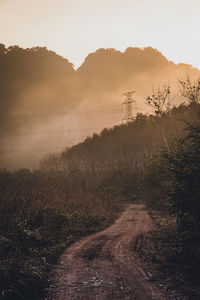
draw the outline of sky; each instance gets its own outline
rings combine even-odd
[[[79,67],[89,53],[93,52],[100,48],[114,48],[123,52],[128,47],[143,47],[150,46],[157,49],[163,53],[168,59],[177,63],[184,62],[200,69],[200,0],[85,0],[0,0],[0,42],[7,46],[14,45],[18,45],[25,48],[36,46],[45,46],[66,58],[74,64],[75,68]]]

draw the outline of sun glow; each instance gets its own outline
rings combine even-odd
[[[128,0],[124,1],[120,0],[101,1],[81,0],[74,1],[54,0],[51,1],[43,0],[28,1],[24,0],[0,0],[0,29],[1,43],[8,45],[18,44],[23,47],[42,46],[46,46],[50,49],[67,58],[77,67],[81,64],[86,56],[91,52],[99,48],[115,48],[122,51],[128,46],[141,47],[151,46],[158,49],[169,59],[177,63],[182,62],[191,64],[195,67],[200,68],[200,61],[199,57],[200,45],[198,32],[200,27],[199,10],[200,12],[200,2],[197,0],[185,1],[187,0],[169,0],[171,1],[145,0],[138,1]]]

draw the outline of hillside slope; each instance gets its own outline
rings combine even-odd
[[[128,90],[136,90],[136,98],[139,111],[152,111],[144,104],[146,98],[152,91],[152,87],[156,88],[166,82],[171,83],[176,94],[177,86],[177,79],[184,76],[198,77],[199,71],[191,66],[184,64],[177,65],[169,61],[157,50],[150,47],[142,49],[138,48],[127,48],[124,53],[113,49],[100,49],[88,55],[78,70],[74,70],[73,66],[68,60],[45,48],[36,47],[29,49],[23,49],[17,46],[6,47],[0,44],[0,113],[1,167],[16,168],[20,166],[36,166],[39,159],[47,152],[56,152],[56,145],[60,144],[58,151],[79,142],[95,131],[100,132],[102,128],[121,123],[123,114],[120,110],[122,99],[121,94]],[[88,111],[95,113],[79,113]],[[175,98],[177,103],[182,100]],[[119,110],[113,113],[109,110]]]

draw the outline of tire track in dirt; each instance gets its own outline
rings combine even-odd
[[[110,227],[103,231],[85,238],[69,247],[61,257],[60,262],[53,272],[47,298],[49,300],[126,300],[130,299],[147,300],[151,299],[160,300],[168,299],[155,284],[150,279],[137,255],[134,251],[134,245],[135,241],[139,235],[152,230],[153,224],[148,214],[143,205],[130,205],[116,222]]]

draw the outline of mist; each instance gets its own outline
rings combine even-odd
[[[145,104],[146,97],[152,94],[152,89],[156,89],[166,83],[171,85],[174,95],[178,88],[178,79],[188,76],[195,78],[199,77],[199,70],[185,64],[175,64],[169,61],[157,50],[150,47],[142,49],[138,48],[128,48],[123,52],[112,49],[100,49],[88,55],[82,65],[76,70],[68,60],[45,48],[36,47],[29,49],[23,49],[17,46],[7,47],[0,44],[0,127],[1,151],[0,167],[11,169],[22,167],[36,168],[40,159],[47,153],[59,152],[83,140],[94,133],[99,133],[104,127],[111,127],[122,122],[123,114],[121,103],[123,99],[122,93],[131,90],[136,90],[135,97],[137,104],[136,112],[151,113],[151,109]],[[173,105],[178,103],[182,100],[175,98]]]

